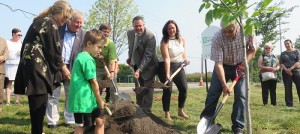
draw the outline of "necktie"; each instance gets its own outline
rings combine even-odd
[[[131,60],[131,64],[134,65],[135,65],[134,56],[135,58],[135,48],[137,47],[138,43],[138,36],[139,35],[135,34],[134,44],[133,49]]]

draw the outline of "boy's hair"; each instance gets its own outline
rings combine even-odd
[[[102,45],[104,45],[106,41],[106,37],[104,35],[101,31],[96,29],[92,29],[92,30],[86,32],[84,37],[83,44],[84,47],[87,47],[87,42],[90,41],[91,41],[91,42],[93,45],[99,43]]]
[[[107,23],[102,23],[99,28],[100,31],[104,30],[108,30],[106,29],[111,30],[111,28],[109,24]]]

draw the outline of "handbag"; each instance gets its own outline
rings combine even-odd
[[[276,79],[275,73],[273,72],[263,72],[265,73],[261,73],[262,77],[262,81],[272,80]]]

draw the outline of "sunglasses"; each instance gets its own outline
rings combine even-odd
[[[20,34],[17,34],[17,36],[22,37],[24,35]]]

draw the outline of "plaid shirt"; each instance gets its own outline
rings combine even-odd
[[[242,34],[240,32],[239,27],[237,27],[238,29],[237,34],[235,39],[230,39],[226,38],[222,31],[223,30],[219,30],[214,36],[212,40],[211,55],[211,60],[215,61],[216,62],[222,62],[223,64],[230,65],[236,65],[240,63],[244,62],[244,55],[243,50],[244,52],[242,41],[242,37],[241,39]],[[253,38],[253,45],[255,48],[256,50],[257,46],[257,42],[255,36]],[[248,39],[248,37],[246,37],[246,42]]]

